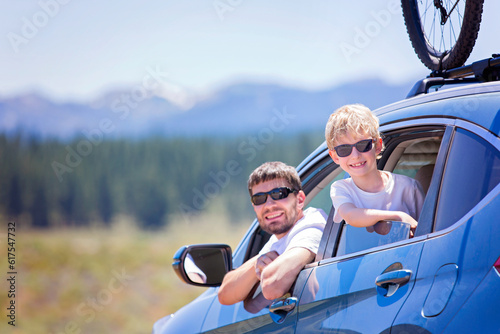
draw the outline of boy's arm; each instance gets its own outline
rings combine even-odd
[[[394,211],[371,209],[357,208],[353,203],[344,203],[338,209],[340,216],[350,225],[357,227],[364,227],[371,226],[382,220],[397,221],[405,222],[410,224],[412,229],[416,228],[418,223],[408,214],[402,211]]]

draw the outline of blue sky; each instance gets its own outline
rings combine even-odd
[[[245,81],[275,83],[308,89],[328,88],[356,79],[380,77],[391,83],[407,82],[424,76],[429,73],[414,54],[403,22],[399,1],[389,0],[356,1],[230,0],[155,0],[145,1],[47,0],[2,1],[0,52],[0,97],[34,91],[58,100],[92,100],[107,91],[140,83],[154,68],[173,86],[198,95],[207,94],[231,83]],[[496,17],[500,11],[500,1],[486,0],[482,26],[473,54],[469,60],[483,58],[500,51],[498,33],[500,26]]]

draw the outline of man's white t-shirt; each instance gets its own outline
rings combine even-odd
[[[409,177],[403,175],[382,171],[390,178],[386,186],[382,191],[374,193],[366,192],[357,187],[351,178],[339,180],[333,183],[331,187],[330,194],[335,209],[334,222],[339,223],[342,219],[339,214],[338,209],[342,204],[348,203],[352,203],[358,208],[374,209],[394,211],[402,211],[407,213],[413,218],[418,221],[419,215],[423,205],[425,195],[420,184],[415,180]]]
[[[305,248],[316,254],[318,249],[326,222],[327,216],[323,210],[311,207],[304,210],[304,216],[299,220],[296,223],[288,233],[280,239],[279,239],[273,234],[258,254],[263,254],[271,251],[275,251],[280,255],[289,249],[297,247]]]

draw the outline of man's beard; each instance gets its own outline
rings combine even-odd
[[[288,215],[285,211],[284,216],[285,222],[282,224],[277,225],[265,226],[264,225],[260,219],[259,220],[260,227],[266,232],[270,234],[284,234],[290,231],[291,229],[295,224],[297,219],[297,211],[295,207],[291,210],[290,215]],[[262,219],[265,215],[265,213],[262,217]]]

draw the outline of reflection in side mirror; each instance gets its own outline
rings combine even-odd
[[[186,283],[199,286],[219,286],[222,282],[223,278],[227,272],[232,269],[232,254],[231,249],[228,245],[212,244],[206,244],[204,245],[194,245],[181,247],[174,256],[173,268],[177,275]]]

